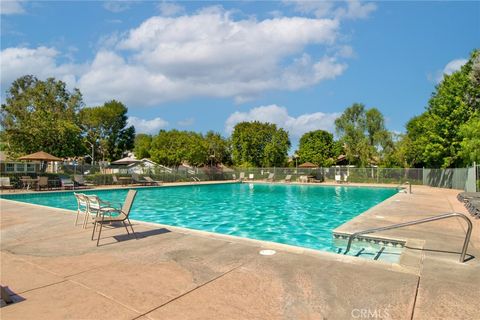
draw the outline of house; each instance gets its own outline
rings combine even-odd
[[[132,156],[124,158],[112,162],[106,169],[107,173],[114,174],[134,174],[132,173],[141,174],[149,174],[152,172],[171,172],[172,169],[161,165],[149,159],[144,158],[139,160]]]
[[[24,173],[22,174],[34,173],[40,171],[40,167],[41,165],[40,161],[32,162],[27,162],[15,160],[10,158],[5,151],[0,151],[0,173],[5,174],[17,174]]]

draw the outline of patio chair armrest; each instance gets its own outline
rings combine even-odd
[[[120,210],[121,206],[121,204],[115,204],[107,201],[101,200],[99,202],[101,211],[103,209],[112,208],[116,210]]]
[[[107,219],[109,218],[105,219],[105,216],[112,217],[113,212],[114,213],[118,213],[119,215],[122,211],[118,209],[111,207],[104,207],[99,209],[96,219],[97,219],[100,221],[109,220]]]

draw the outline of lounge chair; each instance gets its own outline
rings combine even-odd
[[[308,183],[308,176],[304,175],[300,175],[302,176],[299,176],[298,181],[301,183]]]
[[[112,180],[113,184],[118,185],[119,183],[119,181],[116,175],[112,175]]]
[[[267,178],[266,181],[273,182],[274,180],[274,173],[270,173]]]
[[[349,178],[348,174],[345,174],[343,177],[343,181],[344,183],[348,183],[348,176]]]
[[[245,172],[241,172],[239,176],[239,181],[244,181],[245,179]]]
[[[462,202],[465,202],[471,199],[480,199],[480,192],[462,192],[457,195],[457,199]]]
[[[10,177],[0,177],[0,188],[3,189],[12,189],[15,187],[11,184],[10,180]]]
[[[160,181],[156,181],[151,178],[152,177],[146,176],[144,178],[147,182],[148,183],[151,185],[157,185],[157,186],[162,184],[164,182]]]
[[[60,184],[62,188],[63,189],[73,189],[75,185],[71,178],[60,178]]]
[[[236,175],[237,174],[232,174],[232,178],[233,180],[237,180]]]
[[[131,176],[132,182],[135,183],[143,185],[147,185],[148,183],[148,181],[144,179],[141,178],[138,174],[134,173]]]
[[[129,215],[136,195],[138,190],[129,190],[124,203],[120,210],[116,209],[100,209],[98,215],[94,219],[94,225],[92,235],[92,240],[94,240],[95,232],[98,223],[100,226],[97,242],[97,247],[99,244],[103,224],[107,223],[116,222],[122,222],[129,235],[130,233],[127,226],[128,225],[124,222],[127,221],[136,239],[137,239],[135,232],[131,223],[129,219]]]
[[[79,185],[77,186],[86,187],[90,187],[94,186],[94,184],[86,182],[83,175],[74,175],[74,179],[73,180]]]
[[[255,180],[254,179],[254,174],[252,173],[248,175],[250,176],[247,178],[251,181]]]
[[[335,183],[342,183],[341,175],[339,174],[335,174]]]
[[[480,217],[480,197],[472,197],[464,200],[464,205],[467,210],[473,215],[477,217]]]
[[[285,179],[282,181],[285,183],[290,183],[291,181],[292,175],[286,175]]]

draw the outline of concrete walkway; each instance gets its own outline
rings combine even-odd
[[[478,220],[474,221],[475,227],[469,251],[475,257],[464,264],[458,263],[458,253],[461,247],[462,224],[455,220],[414,227],[386,235],[401,239],[413,239],[429,250],[418,250],[420,259],[404,259],[404,264],[399,265],[242,239],[136,222],[134,227],[140,239],[136,240],[125,234],[123,226],[103,231],[100,248],[90,239],[92,230],[73,226],[74,216],[71,212],[0,200],[1,218],[1,283],[15,293],[15,303],[0,309],[0,319],[368,319],[478,319],[477,302],[480,284],[479,250],[480,244]],[[413,194],[398,194],[341,227],[341,233],[413,219],[446,211],[466,212],[455,198],[458,191],[416,187]],[[257,254],[264,247],[275,247],[278,253],[270,257]]]

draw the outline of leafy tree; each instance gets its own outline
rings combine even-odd
[[[7,92],[6,102],[1,107],[0,123],[3,129],[2,137],[6,144],[7,152],[14,156],[36,152],[42,150],[59,157],[75,156],[84,154],[85,150],[81,142],[81,129],[78,122],[77,113],[82,105],[82,97],[77,88],[71,92],[67,91],[65,83],[52,78],[42,81],[31,75],[27,75],[15,80]]]
[[[185,161],[191,165],[198,166],[207,163],[209,156],[207,146],[201,134],[193,132],[173,130],[168,131],[164,130],[161,130],[158,135],[154,136],[152,142],[150,152],[152,160],[166,166],[179,166]]]
[[[461,142],[461,154],[464,160],[464,164],[470,165],[474,162],[480,163],[480,114],[478,114],[473,117],[467,122],[460,127],[460,135],[464,138]]]
[[[288,151],[290,147],[290,141],[287,132],[280,128],[277,129],[275,124],[256,122],[244,122],[238,123],[235,127],[231,137],[232,145],[232,157],[235,164],[242,166],[281,166],[285,165]]]
[[[301,138],[299,144],[299,149],[297,153],[300,163],[309,162],[313,163],[319,166],[328,166],[333,164],[329,159],[335,156],[334,151],[335,146],[334,143],[333,136],[331,133],[321,130],[315,130],[317,131],[306,132]]]
[[[204,138],[205,142],[208,152],[209,159],[208,163],[215,165],[223,163],[224,164],[231,164],[231,152],[229,142],[225,139],[218,133],[212,131],[208,131]]]
[[[134,147],[134,153],[137,159],[148,158],[150,158],[150,151],[152,140],[152,136],[147,134],[138,134],[135,136]]]
[[[266,143],[264,151],[264,155],[262,165],[265,167],[284,166],[287,160],[288,151],[291,145],[288,134],[286,131],[280,128],[273,131],[271,135],[270,141]]]
[[[382,151],[391,144],[391,134],[385,129],[383,116],[379,110],[375,108],[366,110],[363,104],[354,103],[351,107],[347,108],[341,116],[335,120],[336,130],[344,147],[347,159],[351,163],[361,166],[365,166],[377,156],[382,154]]]
[[[81,110],[80,115],[82,126],[87,140],[95,145],[97,150],[96,154],[100,153],[103,157],[103,160],[116,160],[122,157],[125,151],[132,150],[134,146],[135,130],[133,126],[127,127],[127,113],[128,109],[120,102],[112,100],[101,106],[90,108],[85,108]]]
[[[411,141],[412,149],[407,152],[412,159],[415,166],[436,167],[457,167],[462,166],[470,162],[470,158],[462,149],[463,136],[459,128],[470,120],[480,109],[480,87],[479,83],[480,73],[479,50],[475,50],[471,55],[470,60],[458,71],[450,75],[445,75],[441,83],[435,87],[435,91],[429,101],[427,109],[421,116],[413,118],[407,125],[407,138]]]

